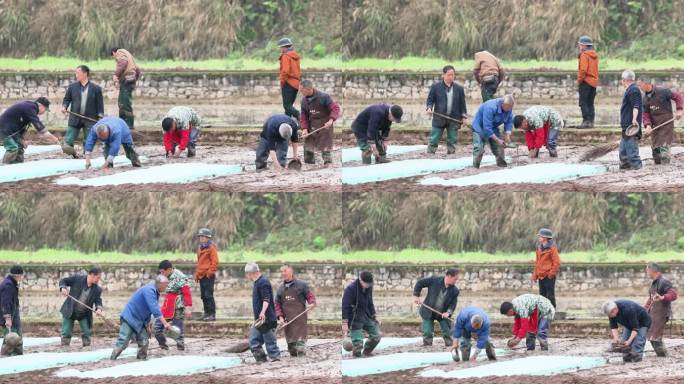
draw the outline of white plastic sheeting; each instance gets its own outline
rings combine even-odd
[[[95,362],[102,360],[107,359],[111,356],[112,349],[99,349],[101,350],[78,352],[47,352],[31,353],[18,356],[5,357],[0,359],[0,375],[4,375],[17,373],[31,371],[55,368],[65,366],[71,364],[79,364]],[[122,357],[136,356],[137,348],[128,348],[122,353]]]
[[[86,371],[80,371],[76,369],[64,369],[56,373],[56,376],[61,377],[94,378],[92,379],[107,378],[116,378],[126,376],[138,376],[159,375],[176,376],[187,375],[206,372],[234,367],[242,363],[242,359],[235,357],[213,356],[180,355],[178,356],[170,356],[142,361],[118,365],[110,367]]]
[[[40,154],[61,152],[61,145],[29,145],[24,152],[24,156],[30,156]],[[3,157],[6,151],[4,147],[0,147],[0,158]]]
[[[402,154],[421,151],[427,151],[427,145],[393,145],[387,147],[387,155],[389,156]],[[343,163],[355,161],[361,161],[361,151],[357,146],[352,148],[344,148],[342,151],[342,161]]]
[[[517,375],[548,376],[599,367],[607,364],[607,359],[600,357],[570,356],[553,355],[548,355],[544,356],[534,356],[489,364],[463,369],[451,370],[431,369],[420,373],[419,376],[429,378],[476,378],[490,376],[512,376]]]
[[[23,337],[22,340],[24,349],[28,348],[41,346],[55,344],[60,343],[61,340],[60,337]]]
[[[0,183],[5,182],[13,182],[30,179],[60,175],[73,171],[81,171],[85,170],[85,161],[82,159],[46,159],[26,162],[17,164],[12,164],[0,166]],[[115,167],[130,166],[131,164],[129,160],[123,156],[116,156],[114,163]],[[91,161],[93,168],[101,167],[104,163],[104,158],[96,158]],[[147,159],[143,156],[140,157],[141,162]]]
[[[56,180],[55,183],[61,185],[98,186],[130,184],[167,183],[187,183],[230,175],[242,172],[242,167],[238,165],[212,164],[197,163],[177,163],[163,165],[89,178],[81,179],[77,177],[66,177]]]
[[[383,337],[378,345],[376,346],[375,351],[378,351],[390,348],[410,345],[414,345],[422,342],[422,337],[409,338],[391,337]],[[346,355],[350,355],[352,353],[342,349],[342,353]]]

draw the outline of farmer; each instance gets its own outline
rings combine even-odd
[[[294,105],[300,84],[301,75],[300,64],[300,57],[293,47],[292,41],[288,38],[281,38],[278,43],[281,53],[279,58],[280,66],[280,72],[279,70],[281,91],[284,110],[286,115],[299,121],[300,113],[295,109]]]
[[[387,150],[384,140],[389,136],[391,126],[393,122],[400,123],[403,114],[403,110],[399,105],[375,104],[364,109],[355,119],[352,123],[352,130],[357,140],[357,144],[362,152],[362,160],[363,164],[371,164],[371,155],[375,156],[376,163],[386,163],[391,162],[386,158]],[[369,145],[370,141],[374,145]]]
[[[159,274],[165,276],[169,281],[164,301],[161,307],[162,316],[174,326],[178,327],[180,333],[176,340],[177,349],[182,352],[185,349],[184,342],[184,319],[191,317],[192,309],[192,298],[190,288],[190,278],[174,267],[169,260],[162,260],[158,266]],[[164,328],[160,320],[155,321],[155,337],[158,342],[161,349],[168,350],[169,348],[166,342],[166,338],[163,332]]]
[[[648,276],[652,281],[649,291],[649,297],[644,307],[651,317],[652,321],[651,325],[648,330],[647,337],[658,357],[665,357],[667,354],[662,338],[664,331],[665,325],[672,316],[671,303],[678,298],[677,292],[673,287],[671,282],[662,275],[661,268],[657,263],[648,263],[646,272]]]
[[[89,78],[90,70],[86,65],[80,65],[75,69],[76,82],[71,83],[67,88],[62,103],[62,111],[65,115],[69,114],[67,129],[62,147],[64,153],[78,159],[78,155],[75,151],[74,144],[79,135],[81,130],[83,130],[83,142],[88,137],[90,129],[94,124],[98,120],[104,116],[104,103],[103,99],[102,88],[96,84],[92,83]],[[70,115],[69,108],[72,113]]]
[[[548,351],[548,334],[550,323],[553,319],[555,315],[555,310],[551,302],[546,298],[542,296],[533,294],[524,294],[515,298],[510,302],[503,302],[500,308],[501,314],[509,317],[514,316],[513,337],[509,340],[507,344],[509,348],[514,348],[524,337],[526,341],[527,350],[531,351],[535,349],[535,340],[539,338],[539,343],[542,351]]]
[[[63,278],[59,281],[59,285],[60,293],[66,297],[60,311],[63,317],[62,321],[61,342],[61,346],[69,346],[72,338],[74,322],[78,320],[82,341],[82,347],[90,346],[91,342],[93,318],[93,308],[98,315],[103,315],[102,290],[99,284],[101,279],[102,271],[100,268],[94,267],[88,271],[87,275],[76,274]],[[77,299],[80,303],[76,302]]]
[[[294,159],[298,159],[298,125],[295,119],[287,115],[281,114],[270,116],[263,125],[259,143],[256,152],[256,170],[267,169],[267,163],[269,156],[276,170],[283,170],[287,165],[287,157],[289,142],[292,142],[293,155]]]
[[[313,83],[309,80],[303,80],[301,83],[301,90],[303,97],[301,103],[301,111],[300,122],[303,135],[309,135],[313,130],[321,129],[304,140],[304,162],[308,164],[315,164],[315,150],[320,150],[324,164],[332,164],[332,157],[331,153],[333,145],[333,123],[339,118],[340,112],[340,106],[326,93],[314,88]]]
[[[557,140],[560,130],[564,125],[561,115],[553,108],[546,106],[533,106],[524,111],[521,115],[516,115],[513,120],[513,124],[516,129],[521,129],[524,131],[526,144],[528,148],[530,158],[538,158],[540,149],[545,145],[551,157],[557,157]]]
[[[214,296],[214,287],[219,261],[217,246],[213,243],[211,231],[207,228],[201,228],[197,235],[199,243],[197,251],[197,263],[194,278],[200,285],[200,291],[203,304],[203,314],[202,321],[215,321],[216,317],[216,306]]]
[[[166,155],[167,158],[171,156],[178,157],[187,149],[187,157],[194,157],[196,154],[196,144],[199,134],[199,128],[201,124],[201,118],[192,108],[185,106],[177,106],[170,109],[162,121],[163,139]]]
[[[110,358],[112,360],[116,360],[117,358],[128,345],[131,340],[135,340],[138,346],[137,355],[137,359],[146,361],[149,344],[149,337],[152,332],[152,324],[149,319],[153,318],[160,321],[165,329],[169,329],[171,326],[161,314],[158,299],[161,292],[165,291],[169,283],[169,279],[162,275],[157,275],[155,280],[137,289],[122,311],[120,318],[120,328],[118,337]]]
[[[28,145],[25,141],[24,136],[29,124],[33,125],[40,135],[48,139],[48,141],[54,144],[59,144],[59,140],[55,136],[48,132],[45,126],[38,117],[46,112],[49,108],[50,103],[48,99],[44,97],[40,97],[34,101],[21,101],[14,104],[4,111],[0,116],[0,139],[6,151],[2,160],[3,164],[24,163],[24,150]]]
[[[276,333],[277,323],[272,287],[268,278],[261,273],[259,267],[256,263],[252,262],[245,265],[245,272],[247,279],[254,283],[252,295],[252,305],[255,324],[249,331],[249,339],[250,349],[254,357],[257,362],[268,362],[267,355],[273,363],[280,360],[280,351],[277,344],[277,337]],[[264,352],[263,345],[265,344],[267,353]]]
[[[455,285],[458,279],[459,271],[454,268],[449,268],[444,275],[435,275],[419,279],[416,283],[413,290],[414,302],[420,306],[420,313],[422,320],[422,324],[423,346],[431,346],[433,341],[434,327],[434,321],[437,321],[440,325],[442,337],[446,347],[452,346],[451,329],[450,322],[458,300],[459,290]],[[423,288],[427,288],[427,294],[424,301],[421,302],[420,296]]]
[[[505,73],[503,68],[499,59],[487,51],[481,51],[474,54],[475,66],[473,72],[474,77],[480,86],[483,103],[493,98],[500,84],[505,79]]]
[[[489,360],[496,360],[495,350],[493,345],[490,340],[490,333],[491,323],[489,318],[485,311],[480,308],[471,306],[463,308],[457,316],[453,331],[453,349],[460,348],[462,361],[475,361],[479,355],[481,350],[484,349]],[[471,340],[474,336],[477,340],[476,349],[471,353]],[[457,352],[452,355],[458,357]]]
[[[20,316],[19,293],[19,286],[23,279],[24,275],[24,271],[21,266],[15,265],[10,268],[10,272],[0,284],[0,310],[2,317],[0,320],[0,326],[4,327],[3,332],[4,337],[0,351],[1,356],[23,355],[22,329]],[[11,338],[7,335],[14,332],[19,338],[15,337]]]
[[[504,149],[505,144],[511,141],[511,134],[513,126],[512,121],[512,111],[514,104],[514,100],[512,95],[505,95],[504,97],[490,100],[480,105],[472,124],[473,138],[473,164],[475,168],[479,168],[484,154],[485,145],[489,144],[490,148],[496,159],[497,166],[506,168],[507,164],[505,160]],[[499,126],[504,125],[505,136],[502,140]]]
[[[578,75],[577,79],[579,98],[579,104],[581,111],[583,120],[579,128],[593,128],[595,116],[594,102],[597,91],[599,70],[598,69],[599,59],[597,54],[593,47],[593,40],[588,36],[581,36],[578,41],[579,56],[578,57]]]
[[[533,272],[531,278],[533,282],[538,281],[539,287],[539,294],[550,301],[554,308],[556,308],[555,291],[555,283],[560,267],[560,260],[557,246],[554,240],[553,232],[549,229],[545,228],[541,228],[537,234],[538,240],[536,252],[536,259]]]
[[[105,161],[101,169],[113,168],[114,164],[114,158],[118,155],[120,147],[123,147],[126,157],[130,160],[133,167],[142,167],[139,158],[134,146],[131,133],[127,124],[123,119],[111,116],[105,117],[98,121],[91,129],[84,145],[85,155],[86,169],[91,168],[91,156],[95,145],[98,140],[102,141],[104,145],[104,151]]]
[[[623,299],[603,303],[603,312],[609,317],[610,326],[614,345],[619,345],[624,348],[623,357],[623,362],[640,362],[642,359],[648,331],[652,321],[651,317],[645,309],[634,301]],[[620,339],[618,332],[618,324],[623,326],[624,330],[622,339]]]
[[[373,274],[368,271],[364,271],[359,274],[359,277],[345,288],[342,300],[342,330],[345,338],[350,333],[352,345],[352,353],[354,357],[369,356],[381,340],[380,323],[377,318],[372,294],[373,286]],[[368,334],[368,338],[364,345],[364,330]]]
[[[651,144],[653,159],[656,164],[670,164],[670,148],[674,139],[674,120],[679,120],[682,118],[684,106],[684,97],[682,93],[676,92],[664,87],[655,87],[649,78],[640,78],[639,83],[640,90],[644,92],[644,102],[643,123],[647,133],[652,134],[651,140]],[[674,100],[676,107],[676,114],[673,114],[672,103]],[[660,127],[654,131],[654,127]]]
[[[639,153],[639,141],[641,138],[641,130],[643,103],[640,90],[635,81],[635,75],[633,71],[629,70],[625,70],[622,74],[622,83],[625,89],[620,112],[620,121],[622,132],[619,150],[620,169],[637,170],[642,167],[642,163]],[[632,134],[630,130],[636,130]]]
[[[316,298],[306,282],[295,278],[292,266],[288,265],[283,265],[280,269],[281,275],[283,279],[283,284],[278,288],[275,299],[275,309],[278,322],[282,327],[286,322],[290,322],[284,329],[289,352],[292,357],[305,356],[305,348],[307,337],[307,314],[303,312],[307,311],[307,302],[310,308],[316,307]]]
[[[118,101],[119,115],[128,125],[130,129],[134,129],[134,114],[132,105],[133,95],[137,82],[141,76],[141,72],[139,67],[136,63],[132,54],[123,48],[113,48],[109,51],[116,62],[116,67],[113,79],[115,86],[119,88]]]
[[[428,115],[432,115],[432,125],[427,152],[435,154],[445,128],[447,132],[447,154],[454,154],[456,150],[457,137],[458,131],[462,126],[467,124],[467,110],[465,100],[464,88],[460,85],[454,82],[456,73],[455,68],[451,65],[446,65],[443,69],[442,81],[434,83],[431,87],[427,98],[426,109]],[[440,115],[448,116],[451,119],[448,119]]]

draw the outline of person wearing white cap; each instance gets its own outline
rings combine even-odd
[[[254,282],[252,297],[252,302],[254,318],[254,324],[249,331],[249,339],[250,349],[254,357],[257,362],[268,362],[267,356],[273,362],[280,360],[280,352],[277,342],[276,328],[277,324],[272,286],[268,278],[261,273],[258,265],[254,262],[246,263],[245,270],[245,274],[248,280]],[[265,343],[267,353],[265,353],[263,347]]]
[[[259,143],[256,152],[256,159],[255,164],[257,170],[266,169],[269,156],[276,169],[281,170],[287,166],[287,156],[289,144],[292,141],[293,158],[298,160],[298,141],[299,143],[298,132],[299,127],[296,119],[284,114],[277,114],[268,118],[263,125]]]

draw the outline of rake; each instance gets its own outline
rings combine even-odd
[[[590,161],[603,156],[613,151],[619,147],[621,141],[616,141],[616,142],[605,144],[594,148],[586,152],[580,157],[579,161],[582,162]],[[649,137],[653,131],[673,122],[675,119],[673,118],[655,127],[649,132],[644,134],[643,138]]]

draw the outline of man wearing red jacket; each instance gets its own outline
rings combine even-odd
[[[159,265],[158,269],[160,274],[168,278],[169,282],[164,301],[161,307],[162,316],[174,326],[180,328],[180,335],[176,340],[177,347],[179,351],[184,350],[184,318],[190,318],[192,309],[192,299],[190,289],[190,279],[180,271],[174,268],[172,264],[169,260],[163,260]],[[166,342],[166,338],[163,332],[165,328],[159,318],[155,323],[155,337],[159,343],[160,348],[167,351],[169,348]]]
[[[530,294],[524,294],[515,298],[510,302],[503,302],[500,308],[500,313],[508,317],[514,316],[513,337],[507,343],[509,348],[513,348],[524,338],[526,341],[527,350],[531,351],[535,349],[535,345],[536,339],[539,339],[540,346],[542,351],[548,351],[548,333],[550,326],[550,322],[554,320],[555,310],[551,302],[546,298],[540,295]]]
[[[652,321],[647,333],[647,337],[658,357],[666,357],[667,353],[662,340],[665,325],[672,316],[671,302],[677,300],[678,295],[671,282],[663,276],[661,268],[658,264],[652,262],[648,263],[646,272],[652,283],[649,289],[649,297],[644,307],[651,317]]]
[[[201,118],[192,108],[184,106],[178,106],[170,109],[166,116],[162,121],[163,138],[166,155],[167,157],[171,156],[178,157],[187,149],[187,157],[194,157],[196,154],[196,144],[199,134],[199,128],[201,124]]]

